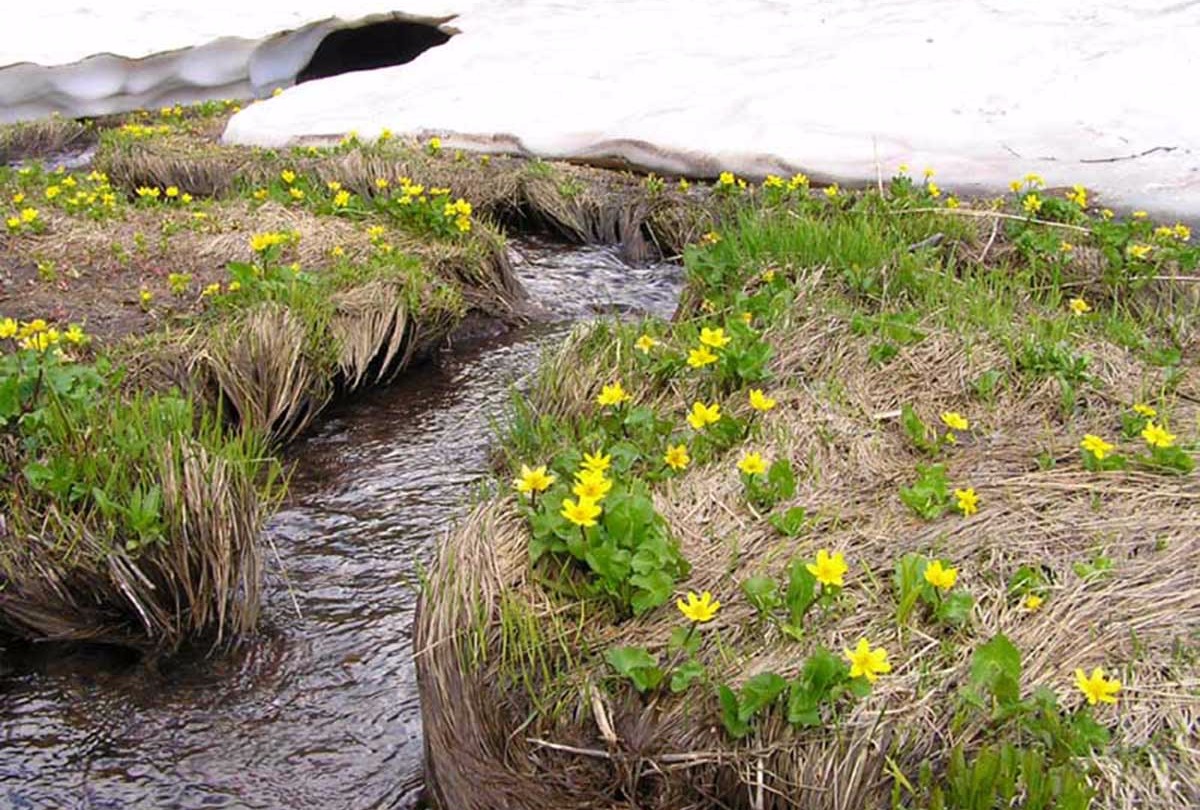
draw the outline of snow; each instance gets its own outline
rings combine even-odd
[[[1013,178],[1036,171],[1052,185],[1085,184],[1107,205],[1188,218],[1200,217],[1200,131],[1185,82],[1198,74],[1193,32],[1200,29],[1200,4],[1165,0],[1043,0],[1016,4],[994,0],[647,0],[415,0],[402,10],[419,15],[459,14],[451,25],[462,32],[407,65],[308,82],[243,110],[230,121],[225,137],[230,142],[275,146],[356,132],[368,138],[385,129],[421,137],[438,133],[446,146],[522,153],[549,158],[622,158],[642,169],[707,177],[726,169],[751,177],[804,171],[817,180],[868,183],[907,162],[915,172],[932,165],[943,188],[960,192],[1004,190]],[[289,3],[286,9],[245,3],[176,4],[136,0],[146,8],[122,11],[122,23],[110,24],[110,12],[93,12],[87,42],[70,37],[45,46],[47,11],[27,12],[22,47],[76,57],[114,34],[123,53],[140,55],[224,35],[253,38],[334,15],[350,19],[381,10],[364,3]],[[264,88],[307,58],[315,44],[285,39],[269,55],[257,45],[263,75],[252,81],[223,74],[225,83]],[[78,98],[114,93],[113,67],[98,65],[76,78]],[[219,61],[244,59],[229,44],[197,55],[192,70],[206,81],[220,72]],[[5,71],[0,68],[0,105],[6,105]]]

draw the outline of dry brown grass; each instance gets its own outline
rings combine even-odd
[[[1064,419],[1054,382],[1009,385],[990,406],[969,394],[968,382],[987,369],[1012,370],[1002,348],[930,325],[929,336],[880,369],[868,362],[867,341],[852,336],[846,319],[821,309],[817,273],[790,319],[766,335],[775,348],[778,404],[747,448],[789,458],[798,473],[797,504],[820,516],[813,529],[794,541],[782,538],[744,502],[732,454],[719,465],[693,470],[657,491],[656,500],[694,570],[682,588],[713,591],[724,604],[718,619],[704,627],[701,656],[715,681],[737,684],[764,670],[792,678],[816,643],[838,652],[864,636],[889,649],[895,670],[831,729],[797,731],[774,712],[739,744],[722,731],[715,697],[706,689],[640,700],[604,666],[602,652],[617,645],[643,645],[666,661],[669,634],[682,621],[669,606],[618,625],[602,605],[563,601],[530,575],[526,530],[508,497],[483,504],[443,542],[419,614],[416,643],[431,785],[441,806],[459,808],[818,808],[849,810],[890,806],[892,766],[912,780],[926,759],[939,768],[954,744],[971,749],[990,737],[982,721],[951,729],[974,647],[1001,631],[1023,651],[1023,687],[1050,686],[1070,708],[1082,701],[1071,680],[1074,668],[1103,666],[1125,683],[1119,708],[1098,713],[1114,731],[1114,752],[1093,759],[1098,808],[1193,808],[1200,802],[1200,755],[1194,739],[1200,712],[1200,489],[1195,478],[1134,472],[1095,474],[1082,470],[1076,445],[1085,431],[1107,432],[1138,394],[1158,388],[1163,372],[1104,342],[1087,347],[1097,359],[1081,419]],[[829,617],[809,621],[811,637],[797,644],[757,619],[738,584],[752,573],[782,574],[792,556],[812,557],[820,546],[843,551],[852,567],[842,605]],[[945,454],[951,481],[980,493],[980,514],[922,522],[896,496],[921,460],[891,413],[907,402],[932,423],[943,410],[959,410],[973,419],[971,436]],[[937,555],[955,565],[977,604],[970,629],[959,635],[917,618],[910,629],[897,628],[890,574],[897,559],[908,551]],[[614,367],[611,352],[584,363],[569,347],[545,376],[554,386],[533,393],[540,412],[585,410]],[[1005,591],[1010,576],[1022,565],[1040,566],[1051,574],[1051,592],[1042,610],[1029,614]],[[1170,403],[1173,426],[1200,425],[1198,366],[1193,355]],[[1084,580],[1072,568],[1101,552],[1116,563],[1110,576]],[[690,402],[668,389],[646,404],[681,417]],[[536,627],[515,635],[511,626],[515,603]],[[1039,451],[1058,461],[1052,470],[1038,467]]]
[[[43,159],[51,157],[68,149],[85,146],[95,139],[95,130],[76,120],[54,116],[48,118],[13,124],[0,125],[0,164],[32,159]]]

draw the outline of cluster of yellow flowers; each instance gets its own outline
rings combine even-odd
[[[16,214],[7,218],[6,222],[7,228],[11,231],[18,231],[35,228],[40,221],[40,216],[39,211],[35,208],[29,207],[25,207]]]
[[[253,252],[261,254],[273,246],[294,244],[300,240],[300,234],[297,230],[290,232],[266,232],[252,235],[250,239],[250,246]]]
[[[461,197],[453,202],[447,201],[444,206],[443,215],[448,219],[452,218],[458,231],[464,233],[470,231],[471,227],[471,223],[472,205],[467,201]]]
[[[125,135],[135,138],[145,138],[157,135],[163,135],[168,134],[173,130],[168,124],[152,125],[144,125],[136,123],[126,123],[120,127],[120,132]]]
[[[0,340],[14,340],[21,349],[40,351],[45,351],[62,343],[80,346],[90,343],[90,338],[78,324],[70,324],[66,330],[62,331],[50,326],[45,319],[39,318],[26,322],[19,322],[11,317],[0,318]]]
[[[1155,236],[1165,239],[1170,240],[1186,241],[1190,240],[1191,232],[1189,227],[1181,223],[1177,223],[1173,226],[1160,226],[1155,229]]]
[[[720,350],[731,342],[731,338],[725,334],[724,329],[720,327],[715,328],[703,327],[699,339],[701,345],[690,350],[687,361],[688,365],[694,368],[701,368],[718,360],[718,355],[714,353],[712,349]]]
[[[181,192],[177,186],[172,185],[162,189],[155,187],[140,186],[135,190],[136,196],[140,199],[155,201],[161,198],[171,201],[177,201],[184,204],[190,203],[193,199],[192,195],[185,192]]]

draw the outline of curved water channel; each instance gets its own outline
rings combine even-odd
[[[676,266],[627,267],[605,248],[572,249],[523,240],[513,247],[515,267],[533,299],[550,312],[547,320],[492,338],[462,343],[386,388],[331,410],[317,429],[287,451],[296,466],[289,500],[268,527],[286,569],[286,582],[272,561],[263,631],[240,651],[213,657],[187,656],[153,667],[111,651],[35,645],[0,651],[0,807],[23,808],[386,808],[415,806],[421,790],[422,733],[410,640],[418,577],[435,544],[488,472],[494,420],[501,416],[511,388],[533,369],[541,353],[579,321],[607,311],[671,315],[682,278]]]

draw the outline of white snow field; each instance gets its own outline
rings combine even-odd
[[[723,0],[413,0],[397,11],[434,17],[457,13],[450,26],[462,32],[408,64],[303,83],[243,110],[231,120],[224,137],[231,142],[272,146],[337,137],[351,130],[368,139],[386,128],[398,134],[442,136],[444,145],[558,158],[623,161],[643,169],[705,177],[727,169],[751,177],[804,171],[819,180],[864,184],[906,162],[914,173],[933,166],[942,187],[955,192],[998,191],[1025,172],[1039,172],[1052,186],[1084,183],[1106,204],[1192,220],[1200,215],[1200,115],[1192,98],[1199,58],[1200,3],[1177,0]],[[251,39],[333,15],[348,19],[390,10],[362,3],[185,3],[123,0],[121,11],[47,0],[35,10],[17,11],[18,29],[0,55],[25,47],[28,60],[49,64],[104,50],[135,56],[205,42],[222,33]],[[250,88],[288,83],[316,46],[294,34],[252,48]],[[184,52],[156,82],[165,102],[172,80],[181,84],[203,72],[220,78],[225,58],[246,76],[246,58],[213,45]],[[79,68],[75,92],[82,109],[114,88],[100,81],[112,67]],[[9,105],[12,92],[0,67],[0,107]],[[126,81],[154,82],[125,60]]]

